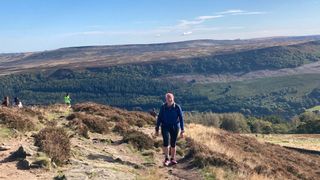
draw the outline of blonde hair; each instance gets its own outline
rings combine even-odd
[[[166,93],[165,97],[168,98],[166,97],[171,97],[174,103],[174,95],[171,93]]]

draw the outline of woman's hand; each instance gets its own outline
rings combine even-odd
[[[180,136],[180,138],[184,138],[184,131],[181,131]]]
[[[156,129],[155,134],[156,137],[159,136],[159,130],[158,132]]]

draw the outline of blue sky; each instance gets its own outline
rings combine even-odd
[[[196,39],[239,39],[275,36],[320,34],[320,0],[159,0],[155,1],[151,0],[0,0],[0,53],[14,52],[48,50],[62,47],[92,45],[147,43],[169,42]]]

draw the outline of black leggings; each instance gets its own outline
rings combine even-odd
[[[168,147],[169,145],[169,137],[170,139],[170,146],[174,148],[176,145],[176,143],[179,131],[179,127],[176,125],[167,125],[165,126],[161,126],[161,131],[163,138],[163,145],[164,147]]]

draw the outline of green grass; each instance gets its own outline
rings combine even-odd
[[[203,176],[205,180],[216,180],[217,179],[215,175],[212,170],[209,169],[211,168],[206,167],[208,168],[201,169],[201,171],[200,171]]]
[[[50,170],[51,168],[51,160],[45,153],[39,152],[38,154],[37,152],[37,157],[36,157],[34,162],[32,162],[41,166],[47,170]]]
[[[6,127],[0,126],[0,143],[2,143],[2,141],[6,139],[11,137],[12,135],[12,130]]]
[[[265,93],[275,92],[281,90],[285,88],[295,88],[298,92],[288,96],[299,97],[304,95],[314,89],[320,87],[319,74],[307,74],[305,75],[299,75],[278,77],[264,78],[253,80],[243,81],[224,83],[200,84],[198,84],[192,87],[194,92],[199,92],[199,94],[206,96],[213,100],[226,95],[241,97],[246,97],[258,95]],[[230,90],[222,95],[226,88],[230,87],[231,86]]]
[[[308,109],[305,111],[311,112],[316,111],[320,111],[320,105],[318,106],[316,106]]]
[[[248,115],[262,116],[265,115],[277,115],[288,118],[301,113],[304,112],[304,109],[318,104],[320,99],[314,96],[308,96],[316,89],[320,89],[319,74],[306,74],[304,75],[298,75],[278,77],[264,78],[244,81],[223,83],[199,84],[195,84],[183,87],[183,91],[189,92],[189,96],[198,96],[208,99],[200,101],[196,100],[183,104],[189,108],[196,108],[201,111],[205,111],[209,110],[215,112],[238,112],[242,109],[249,110],[253,113]],[[187,93],[185,95],[187,98]]]
[[[262,135],[257,135],[257,138],[255,135],[252,134],[247,136],[255,137],[260,141],[267,142],[280,145],[282,146],[286,146],[300,148],[320,151],[320,134],[282,134]]]

